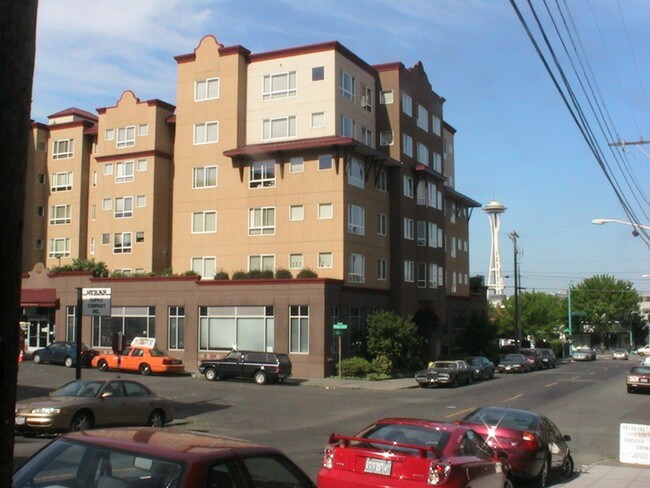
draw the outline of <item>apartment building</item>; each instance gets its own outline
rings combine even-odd
[[[336,41],[255,54],[240,46],[222,46],[213,35],[204,37],[193,52],[175,57],[178,69],[176,106],[157,100],[141,101],[127,89],[113,107],[97,109],[98,117],[75,108],[51,116],[48,126],[34,125],[34,167],[43,174],[68,173],[72,188],[27,198],[26,217],[46,201],[55,220],[30,230],[23,288],[26,323],[39,307],[37,289],[41,291],[56,325],[48,337],[28,342],[32,348],[46,340],[74,337],[77,286],[112,287],[112,317],[82,317],[82,337],[94,347],[109,348],[114,333],[155,336],[161,348],[170,349],[189,362],[222,354],[233,347],[289,352],[299,376],[331,375],[337,346],[331,324],[343,321],[349,325],[343,343],[345,355],[363,352],[365,318],[377,309],[413,316],[426,340],[424,359],[452,353],[454,345],[452,318],[464,309],[476,308],[481,299],[469,292],[468,222],[472,209],[481,205],[455,189],[454,129],[443,120],[443,98],[434,92],[421,63],[407,69],[401,62],[372,66]],[[159,276],[94,278],[84,274],[46,272],[76,257],[94,259],[123,275],[155,274]],[[241,280],[215,279],[251,271],[274,271],[289,270],[292,279]],[[161,277],[171,268],[177,275],[192,270],[198,277]],[[305,268],[317,273],[317,278],[297,279]],[[49,151],[39,153],[37,140],[47,140]]]

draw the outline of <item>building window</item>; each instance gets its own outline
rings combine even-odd
[[[426,246],[427,242],[427,222],[425,221],[417,221],[417,245],[420,246]]]
[[[290,353],[309,353],[309,306],[289,306],[290,334]]]
[[[393,131],[381,131],[380,134],[380,146],[388,146],[393,145],[394,139]]]
[[[414,223],[413,219],[409,218],[404,218],[404,238],[409,240],[413,240],[414,238]]]
[[[377,262],[378,267],[377,268],[377,279],[381,281],[386,281],[388,276],[387,269],[387,260],[384,258],[379,258]]]
[[[354,86],[355,88],[355,81],[353,76],[345,71],[342,70],[340,73],[340,93],[343,97],[353,101],[355,97]]]
[[[362,92],[361,105],[367,112],[372,112],[373,100],[373,93],[372,88],[367,86],[362,86]]]
[[[51,192],[68,191],[72,190],[73,174],[72,172],[60,172],[52,174],[51,181]]]
[[[71,224],[71,205],[55,205],[50,207],[50,225],[54,225]]]
[[[289,209],[289,220],[292,221],[300,221],[304,220],[304,209],[303,205],[291,205]]]
[[[132,232],[123,232],[121,233],[115,233],[113,240],[113,254],[122,254],[131,253],[132,249]]]
[[[290,254],[289,257],[289,269],[301,269],[304,267],[304,263],[303,254]]]
[[[440,153],[434,152],[432,153],[433,159],[433,169],[441,174],[442,170],[442,157]]]
[[[440,137],[441,133],[441,119],[437,116],[434,114],[432,114],[432,132]]]
[[[101,237],[101,244],[104,245],[110,245],[111,243],[110,234],[108,233],[103,233]]]
[[[438,266],[434,263],[428,263],[428,277],[427,284],[429,288],[437,288],[438,286],[438,272],[437,270]]]
[[[113,339],[117,333],[122,333],[127,343],[130,343],[134,338],[139,336],[150,337],[156,337],[155,324],[155,307],[151,306],[136,306],[134,307],[111,307],[111,317],[92,317],[92,347],[111,348],[113,344]]]
[[[38,185],[39,184],[45,184],[45,174],[43,173],[37,173],[36,177]]]
[[[55,160],[72,158],[74,155],[73,151],[74,145],[73,139],[66,139],[62,140],[53,141],[53,145],[52,158]]]
[[[374,148],[375,142],[374,144],[374,139],[373,132],[369,129],[362,127],[361,130],[361,139],[363,143],[367,146]]]
[[[417,266],[417,287],[420,288],[426,288],[427,286],[427,264],[425,263],[418,263]]]
[[[50,246],[49,256],[50,258],[69,257],[70,255],[70,238],[53,238],[49,240],[49,248]]]
[[[218,142],[219,136],[219,125],[218,121],[213,121],[200,124],[194,124],[194,145],[198,145],[214,143]]]
[[[217,187],[217,166],[205,166],[203,167],[198,167],[193,169],[193,188],[196,189]]]
[[[250,255],[249,258],[249,271],[275,271],[275,255]]]
[[[355,125],[354,121],[350,118],[342,114],[341,119],[341,126],[340,133],[342,137],[354,138],[355,134]]]
[[[349,342],[348,346],[350,350],[357,353],[361,352],[362,346],[365,340],[365,326],[364,309],[361,307],[350,307],[348,310],[348,322],[349,330],[348,338]]]
[[[43,239],[41,238],[37,238],[39,239],[35,239],[34,244],[34,249],[37,250],[43,250]]]
[[[332,168],[332,155],[330,154],[325,154],[323,155],[319,155],[318,158],[318,169],[321,170],[328,170]]]
[[[107,141],[113,141],[115,137],[115,133],[114,129],[106,129],[105,131],[105,135],[104,140]]]
[[[115,199],[115,203],[114,218],[129,218],[133,216],[133,197],[121,197]]]
[[[138,208],[142,208],[146,207],[146,196],[144,195],[140,195],[136,196],[136,207]]]
[[[348,204],[348,232],[359,235],[365,235],[365,212],[364,208],[353,204]]]
[[[208,78],[210,79],[200,80],[195,82],[195,101],[201,101],[215,99],[219,98],[220,88],[220,82],[219,78]]]
[[[388,183],[387,180],[387,174],[385,170],[380,170],[379,175],[378,173],[377,183],[376,185],[377,189],[383,192],[386,192]]]
[[[72,341],[76,340],[76,306],[66,306],[66,340]]]
[[[143,243],[145,240],[145,235],[144,231],[137,231],[136,234],[136,238],[135,242],[138,243]]]
[[[320,203],[322,204],[318,204],[318,214],[317,218],[320,219],[332,219],[333,217],[333,207],[332,203]]]
[[[134,179],[134,161],[116,162],[115,175],[115,182],[117,183],[132,182]]]
[[[330,252],[320,252],[322,253],[318,253],[318,268],[332,268],[333,266],[332,253]]]
[[[303,173],[304,171],[304,158],[302,157],[293,157],[291,158],[290,159],[290,173]]]
[[[311,128],[323,128],[325,125],[325,117],[324,112],[315,112],[311,114]]]
[[[145,159],[139,159],[136,164],[137,168],[137,172],[145,172],[147,169],[147,160]]]
[[[169,306],[168,311],[168,348],[171,350],[184,350],[185,319],[185,307],[181,306]]]
[[[365,283],[365,258],[363,255],[356,253],[350,253],[348,269],[348,281],[358,283]]]
[[[131,147],[135,145],[135,126],[126,126],[128,127],[117,128],[117,138],[116,147],[118,148]]]
[[[312,81],[319,81],[324,80],[324,68],[325,67],[322,66],[318,67],[313,67],[312,70]]]
[[[138,136],[147,136],[148,134],[148,124],[142,124],[138,125]]]
[[[262,235],[271,235],[275,233],[275,207],[263,207],[259,208],[253,208],[249,210],[249,236]]]
[[[404,281],[407,282],[414,282],[414,277],[415,269],[414,262],[409,260],[405,260],[404,263]]]
[[[422,205],[422,206],[426,205],[426,187],[427,183],[423,180],[419,180],[416,186],[416,201],[417,205]]]
[[[192,234],[209,233],[216,233],[216,224],[217,212],[213,210],[209,211],[198,212],[192,213]]]
[[[262,121],[262,140],[272,140],[292,137],[296,137],[296,116],[286,116],[288,117],[283,117],[268,119]]]
[[[365,173],[363,163],[359,160],[355,158],[351,158],[350,162],[348,166],[347,177],[348,184],[356,187],[364,190]]]
[[[381,91],[380,94],[380,104],[392,104],[394,100],[393,94],[393,90],[389,90],[385,91]]]
[[[403,92],[401,94],[402,112],[408,116],[412,116],[412,114],[413,104],[412,99],[407,93]]]
[[[263,351],[274,351],[274,319],[272,306],[221,307],[211,306],[200,306],[199,311],[199,349],[203,351],[223,350],[229,351],[234,348],[242,350]]]
[[[45,213],[44,208],[43,206],[36,206],[36,216],[41,217],[43,217]]]
[[[428,132],[428,125],[429,117],[427,109],[421,105],[418,104],[417,119],[417,123],[418,127]]]
[[[296,96],[297,89],[296,76],[296,71],[280,73],[264,76],[263,81],[263,100],[266,100]]]
[[[403,135],[403,139],[402,143],[403,147],[402,149],[405,156],[413,157],[413,138],[407,134],[405,132]]]
[[[102,201],[102,210],[107,211],[112,209],[112,199],[110,198],[104,198]]]
[[[249,188],[266,188],[275,186],[275,160],[270,160],[268,161],[251,162],[249,174]]]
[[[405,197],[412,198],[414,197],[414,193],[413,180],[411,177],[404,175],[403,178],[403,193]]]
[[[215,276],[216,272],[216,257],[212,256],[206,257],[205,255],[200,257],[192,257],[191,262],[192,270],[203,278],[211,279]]]
[[[378,219],[377,222],[377,233],[382,236],[385,236],[387,233],[387,216],[384,214],[381,213],[377,214]]]
[[[423,144],[418,142],[417,145],[417,161],[427,166],[429,166],[429,152],[428,147]]]
[[[113,163],[108,163],[103,165],[103,175],[108,176],[113,175]]]

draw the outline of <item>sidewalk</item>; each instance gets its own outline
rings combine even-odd
[[[348,389],[358,389],[383,391],[396,390],[410,388],[417,388],[417,383],[413,377],[395,379],[371,381],[367,380],[338,379],[337,377],[330,377],[326,378],[314,378],[306,379],[292,378],[287,381],[299,383],[302,386],[307,386],[324,388],[329,389],[343,388]]]
[[[626,465],[618,463],[611,461],[603,461],[603,464],[596,464],[582,468],[582,472],[573,480],[559,486],[563,488],[650,488],[650,466],[632,465]]]

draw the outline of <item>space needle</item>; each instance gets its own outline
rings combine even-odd
[[[505,212],[506,207],[496,200],[493,200],[481,209],[488,214],[490,224],[491,236],[491,248],[487,295],[488,300],[494,303],[501,303],[504,297],[504,287],[499,247],[499,234],[501,222],[501,214]]]

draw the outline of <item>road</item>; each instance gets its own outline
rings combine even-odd
[[[142,381],[158,393],[174,398],[176,402],[176,425],[246,439],[280,448],[314,478],[319,468],[322,450],[331,432],[353,433],[376,419],[389,416],[419,417],[448,421],[456,420],[475,407],[489,405],[501,405],[538,411],[550,417],[564,434],[572,435],[571,447],[577,468],[605,459],[618,460],[618,435],[620,422],[650,424],[647,394],[627,394],[625,388],[625,373],[634,362],[600,359],[594,362],[568,363],[553,369],[522,375],[498,375],[492,380],[459,388],[405,389],[385,391],[318,387],[295,379],[284,385],[259,386],[251,382],[242,381],[208,382],[202,376],[149,377],[127,374],[130,378]],[[20,366],[18,392],[18,399],[45,394],[54,387],[74,378],[74,371],[63,367],[25,362]],[[16,437],[15,468],[48,440]],[[117,374],[84,369],[83,378],[91,378]]]

